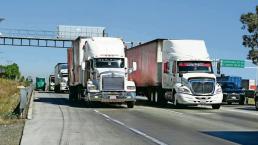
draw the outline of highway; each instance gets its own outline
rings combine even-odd
[[[68,101],[68,94],[40,93],[36,93],[33,105],[33,118],[26,121],[22,139],[21,145],[107,145],[153,145],[157,144],[166,145],[227,145],[237,144],[252,145],[258,144],[258,113],[253,106],[225,105],[218,110],[214,110],[209,106],[203,106],[182,108],[178,109],[174,108],[172,104],[162,107],[147,104],[143,101],[139,101],[134,109],[129,109],[124,105],[112,105],[98,104],[90,105],[85,103],[77,104],[70,104]]]

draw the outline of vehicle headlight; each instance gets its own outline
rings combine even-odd
[[[188,88],[184,87],[180,87],[178,90],[178,93],[191,94],[191,92]]]
[[[89,90],[96,90],[96,86],[94,85],[88,85],[87,88]]]
[[[217,94],[221,94],[222,93],[222,89],[220,87],[218,88],[217,89],[215,93]]]

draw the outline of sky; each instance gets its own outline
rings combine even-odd
[[[100,26],[105,28],[109,35],[113,37],[122,37],[125,41],[142,42],[150,41],[157,38],[176,39],[200,39],[205,40],[211,59],[232,59],[245,60],[249,49],[242,46],[242,35],[246,34],[246,30],[241,29],[242,25],[239,20],[242,13],[255,12],[255,6],[258,5],[258,0],[164,0],[43,0],[39,1],[31,0],[13,0],[11,1],[2,1],[0,7],[0,16],[6,19],[0,23],[0,28],[47,30],[56,31],[58,25]],[[0,64],[9,64],[14,62],[18,64],[23,75],[26,76],[30,75],[34,77],[38,76],[45,77],[53,73],[55,64],[59,62],[66,62],[67,53],[66,49],[58,48],[16,47],[18,46],[0,46]],[[256,69],[250,69],[222,68],[222,73],[229,75],[240,76],[246,79],[257,79],[257,74]],[[246,62],[246,67],[255,67],[250,62]]]

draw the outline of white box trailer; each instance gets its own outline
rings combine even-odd
[[[188,105],[210,104],[215,109],[220,108],[223,96],[221,88],[216,81],[216,77],[213,72],[212,65],[207,49],[203,40],[178,40],[156,39],[126,50],[126,55],[128,58],[129,68],[137,64],[137,70],[129,75],[129,78],[135,82],[137,89],[137,93],[146,95],[149,100],[163,104],[169,101],[173,102],[177,106],[181,104]]]

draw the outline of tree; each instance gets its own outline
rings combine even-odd
[[[242,29],[247,29],[247,30],[249,34],[247,35],[243,35],[243,45],[246,47],[251,49],[248,54],[247,58],[252,60],[253,63],[257,65],[258,63],[258,4],[256,7],[256,13],[252,13],[250,12],[246,14],[242,14],[240,18],[240,22],[241,21],[243,25]]]
[[[11,79],[18,79],[20,76],[19,68],[17,64],[16,63],[12,63],[14,64],[8,65],[5,67],[5,74],[6,78]]]

